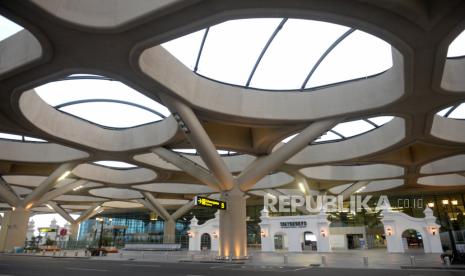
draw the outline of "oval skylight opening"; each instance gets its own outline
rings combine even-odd
[[[465,103],[461,103],[444,109],[438,112],[437,115],[448,118],[455,119],[465,119]]]
[[[110,102],[88,102],[84,103],[76,104],[60,107],[59,110],[99,125],[114,128],[128,128],[162,120],[163,118],[149,111],[140,108],[125,104]]]
[[[19,135],[7,133],[0,133],[0,139],[12,140],[26,142],[32,142],[45,143],[49,141],[33,137]]]
[[[449,45],[447,56],[449,58],[451,58],[465,56],[465,29],[460,35],[455,38],[453,42]]]
[[[247,87],[271,90],[301,90],[329,84],[372,76],[385,71],[392,67],[392,57],[391,46],[383,40],[369,34],[343,26],[326,22],[298,19],[257,18],[233,20],[228,21],[165,43],[161,45],[185,65],[198,74],[220,82]]]
[[[22,30],[24,29],[19,25],[0,15],[0,41],[4,40]]]
[[[131,168],[135,168],[138,166],[128,163],[119,161],[103,160],[101,161],[96,161],[92,163],[103,166],[112,168],[125,169]]]
[[[196,149],[188,148],[179,148],[177,149],[173,149],[174,152],[177,152],[183,154],[195,155],[199,155]],[[219,154],[223,156],[232,155],[236,155],[237,153],[238,152],[223,150],[217,150],[218,154]]]
[[[169,110],[164,106],[120,82],[105,77],[86,74],[74,74],[62,80],[49,83],[35,88],[38,95],[48,104],[62,111],[102,126],[113,128],[128,128],[159,121],[170,115]]]
[[[391,116],[379,116],[365,119],[351,121],[340,123],[314,141],[313,144],[321,143],[326,142],[335,142],[353,137],[370,131],[380,127],[385,124],[391,121],[395,117]],[[287,143],[299,134],[294,134],[282,140],[283,143]]]

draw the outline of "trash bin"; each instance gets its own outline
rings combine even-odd
[[[24,248],[20,247],[14,247],[14,250],[13,251],[15,254],[20,253],[24,253]]]

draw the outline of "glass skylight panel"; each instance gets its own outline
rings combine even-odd
[[[334,141],[342,139],[341,137],[330,131],[328,131],[315,141],[316,143],[321,142]]]
[[[165,116],[171,115],[168,109],[162,105],[133,89],[118,81],[83,79],[81,80],[69,80],[52,82],[35,88],[35,90],[42,99],[51,106],[55,106],[75,101],[95,99],[103,99],[124,101],[138,104],[159,112]]]
[[[449,111],[451,108],[452,110],[452,106],[449,107],[444,109],[438,112],[437,115],[444,117]]]
[[[293,135],[292,135],[282,140],[283,143],[287,143],[291,140],[298,135],[298,133]]]
[[[318,67],[307,84],[306,88],[315,87],[350,80],[366,77],[380,73],[392,67],[392,53],[390,44],[376,37],[361,31],[355,31],[338,44],[329,54]]]
[[[454,40],[449,46],[447,56],[449,58],[463,56],[465,56],[465,31],[461,31],[463,32],[456,38]]]
[[[82,103],[61,107],[60,110],[99,125],[116,128],[128,128],[161,120],[162,118],[151,112],[140,108],[124,104],[109,102],[88,102],[86,103]]]
[[[128,163],[119,161],[104,160],[100,161],[96,161],[92,163],[97,164],[103,166],[115,168],[135,168],[138,166]]]
[[[4,17],[0,15],[0,41],[1,41],[15,34],[23,29],[22,27]]]
[[[337,125],[332,129],[338,133],[339,133],[345,137],[351,137],[371,130],[375,128],[374,126],[367,122],[362,120],[355,120],[357,121],[353,121],[341,123]]]
[[[276,28],[283,19],[277,19],[264,18],[260,19],[251,19],[235,20],[229,21],[210,27],[199,62],[198,73],[219,81],[244,86],[255,64],[257,59]]]
[[[18,140],[22,141],[22,136],[20,135],[11,134],[7,133],[0,133],[0,139]]]
[[[449,114],[448,118],[457,119],[465,119],[465,104],[462,103]]]
[[[172,150],[179,153],[192,154],[196,154],[197,152],[197,150],[195,149],[183,149],[179,148],[181,149],[174,149]]]
[[[204,29],[199,31],[195,32],[162,44],[163,47],[174,56],[181,62],[191,70],[194,70],[195,65],[205,31]]]
[[[347,27],[324,22],[295,19],[289,19],[284,25],[271,44],[258,67],[250,85],[251,87],[276,90],[283,89],[299,89],[311,69],[320,57],[332,44],[339,37],[349,29]]]
[[[374,123],[379,126],[381,126],[387,123],[393,119],[395,117],[391,116],[380,116],[378,117],[374,117],[367,119],[370,121]]]
[[[48,141],[42,139],[26,136],[24,136],[24,140],[30,142],[39,142],[44,143]]]

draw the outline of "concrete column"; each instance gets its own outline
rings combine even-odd
[[[25,244],[26,236],[28,228],[28,221],[31,213],[23,208],[17,208],[13,211],[9,211],[4,213],[2,228],[0,232],[0,252],[8,252],[12,251],[16,247],[23,247]]]
[[[78,238],[79,227],[79,223],[71,223],[70,232],[70,240],[75,240],[75,242]]]
[[[175,243],[175,227],[176,223],[174,220],[170,219],[164,221],[164,228],[163,243]]]
[[[233,188],[233,189],[222,194],[222,200],[227,201],[227,210],[220,211],[219,242],[219,257],[222,258],[242,259],[247,257],[247,241],[246,218],[246,199],[243,192],[237,187]]]

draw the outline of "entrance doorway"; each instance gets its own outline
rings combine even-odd
[[[279,233],[274,235],[274,249],[277,250],[285,250],[286,248],[286,239],[285,234]]]
[[[423,239],[421,234],[417,231],[413,229],[406,229],[402,234],[402,241],[404,248],[405,251],[424,251],[423,248]]]
[[[347,237],[347,248],[350,249],[360,249],[361,247],[361,242],[359,241],[363,240],[363,235],[361,234],[348,234]]]
[[[303,246],[302,250],[305,251],[316,251],[317,249],[317,238],[316,236],[313,232],[309,231],[308,231],[303,233],[303,237],[304,243],[303,241]]]
[[[209,234],[207,233],[205,233],[201,235],[201,242],[200,240],[201,245],[200,246],[201,250],[210,250],[211,248],[211,238]]]

